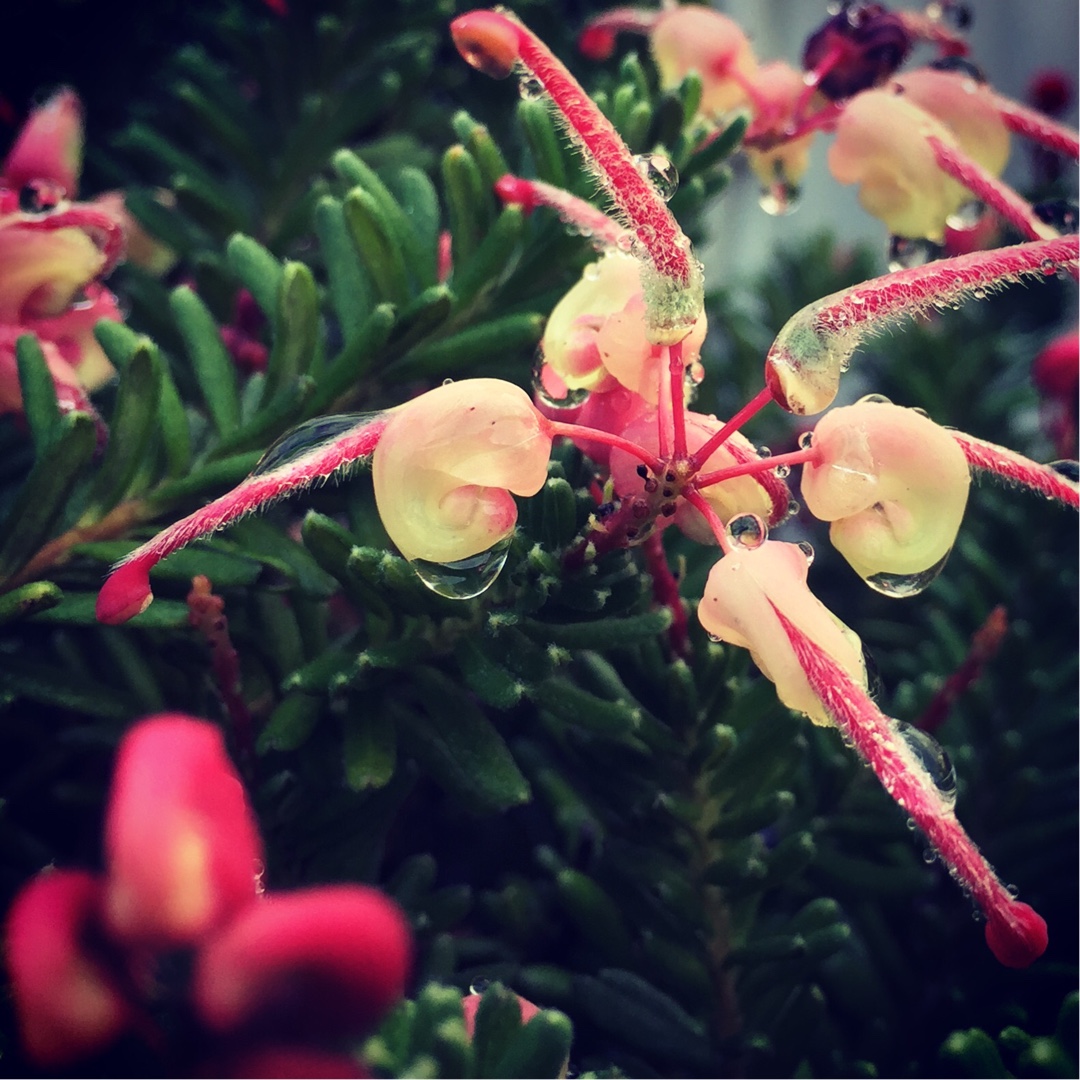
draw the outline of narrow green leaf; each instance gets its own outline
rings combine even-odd
[[[240,422],[240,406],[236,367],[222,340],[219,327],[208,309],[199,296],[187,286],[180,286],[170,294],[170,306],[190,359],[195,377],[210,416],[219,435],[228,435],[235,432]]]
[[[58,679],[55,667],[45,664],[35,664],[24,657],[0,656],[0,690],[17,698],[24,698],[35,703],[67,710],[87,716],[113,720],[128,720],[138,711],[135,702],[112,686],[67,672],[63,679]]]
[[[348,341],[328,366],[320,379],[317,391],[307,411],[311,415],[317,414],[350,389],[374,364],[390,336],[396,322],[396,310],[393,304],[384,303],[376,306],[364,323],[359,333],[352,341]]]
[[[497,660],[492,651],[483,640],[478,640],[473,634],[463,634],[455,644],[455,657],[467,685],[483,701],[499,709],[509,709],[521,699],[525,686]]]
[[[58,525],[67,506],[69,495],[83,469],[90,463],[96,444],[95,422],[86,414],[75,412],[62,417],[59,427],[59,436],[37,460],[0,528],[0,581],[8,578],[27,562]]]
[[[252,294],[258,306],[267,317],[271,319],[276,315],[281,278],[283,271],[281,264],[267,249],[250,237],[237,233],[229,239],[226,250],[228,263],[239,280]]]
[[[485,189],[480,169],[472,155],[462,145],[454,145],[446,151],[442,160],[442,175],[452,241],[452,255],[455,266],[464,265],[472,258],[484,233],[493,209],[493,195]]]
[[[185,475],[190,468],[192,452],[190,427],[184,406],[168,366],[163,362],[160,369],[160,395],[158,412],[166,461],[167,474],[173,478]]]
[[[476,1013],[473,1041],[476,1057],[477,1076],[483,1078],[510,1075],[499,1070],[499,1066],[518,1038],[522,1029],[521,1008],[516,995],[498,982],[485,989]]]
[[[290,693],[277,705],[259,734],[257,742],[257,751],[261,754],[272,750],[286,752],[298,749],[306,743],[317,723],[324,704],[324,698],[302,693]]]
[[[16,359],[24,412],[35,448],[36,455],[40,456],[59,436],[61,413],[58,404],[55,383],[49,370],[40,344],[34,334],[23,334],[18,337],[15,344]]]
[[[518,118],[525,132],[527,142],[531,151],[539,178],[560,188],[566,188],[568,179],[562,148],[562,141],[550,111],[542,100],[524,99],[518,103],[517,110]]]
[[[344,721],[343,758],[346,782],[353,791],[361,791],[383,788],[392,778],[397,764],[397,742],[396,731],[391,719],[384,709],[370,708],[347,713]]]
[[[317,290],[312,272],[302,263],[289,261],[284,264],[279,290],[273,345],[268,361],[262,399],[264,405],[278,396],[291,392],[299,377],[311,370],[317,352],[319,325],[319,311]]]
[[[392,228],[382,216],[382,211],[377,199],[362,188],[355,188],[345,196],[343,210],[346,226],[362,262],[374,281],[378,295],[384,300],[396,304],[405,304],[409,297],[408,274],[403,251],[396,241]]]
[[[374,287],[347,230],[341,200],[326,196],[319,200],[315,212],[315,226],[326,265],[331,303],[340,324],[346,345],[358,338],[375,302]]]
[[[9,592],[0,594],[0,625],[19,620],[56,606],[64,596],[63,591],[52,581],[35,581],[27,584]]]
[[[78,593],[69,591],[65,593],[60,603],[33,616],[33,621],[57,625],[98,626],[95,613],[97,593]],[[147,609],[124,624],[125,629],[175,629],[189,626],[189,610],[185,602],[157,599]]]
[[[496,364],[505,362],[520,352],[531,351],[540,340],[545,317],[532,312],[498,317],[477,326],[437,341],[422,344],[393,365],[392,369],[396,377],[433,377],[450,372],[461,374],[471,366],[484,362]]]
[[[503,209],[483,238],[470,258],[458,258],[455,251],[453,283],[458,308],[465,306],[478,294],[487,288],[496,286],[508,276],[519,253],[524,230],[524,215],[520,207],[510,206]]]
[[[237,212],[235,199],[228,199],[227,193],[216,184],[210,185],[199,177],[184,173],[176,173],[171,180],[171,187],[175,194],[179,208],[215,236],[224,237],[243,228],[246,223],[243,215]]]
[[[728,157],[740,144],[748,126],[749,116],[741,113],[733,119],[724,130],[691,159],[690,166],[694,173],[699,173],[710,169]]]
[[[94,326],[93,334],[111,362],[121,372],[126,368],[136,351],[143,344],[144,336],[134,331],[124,323],[107,320],[101,320]]]
[[[81,520],[96,521],[123,499],[139,469],[144,465],[152,439],[159,428],[157,412],[161,380],[161,361],[156,347],[146,338],[121,376],[116,406],[111,420],[109,443],[91,487],[87,507]]]
[[[664,632],[670,626],[671,614],[666,608],[644,614],[579,623],[550,623],[532,619],[522,619],[520,623],[521,629],[535,640],[570,649],[604,647],[633,644],[644,638],[652,638]]]

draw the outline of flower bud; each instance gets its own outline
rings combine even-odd
[[[512,533],[518,514],[510,493],[533,496],[544,484],[551,442],[543,420],[522,389],[496,379],[474,379],[442,385],[393,411],[373,456],[373,482],[378,512],[391,539],[407,559],[447,564],[488,550]]]
[[[890,578],[915,579],[940,565],[953,545],[966,504],[971,475],[962,449],[947,431],[918,412],[880,400],[865,399],[855,405],[834,409],[820,421],[813,432],[813,445],[821,457],[803,467],[801,490],[807,508],[819,519],[832,522],[830,540],[863,579],[887,585]],[[918,591],[913,587],[896,591]]]
[[[58,185],[68,199],[75,198],[82,161],[83,127],[81,102],[73,90],[65,88],[53,94],[41,105],[32,110],[0,170],[0,184],[16,191],[36,181],[49,181]]]
[[[753,549],[739,547],[724,556],[711,570],[698,611],[699,620],[710,635],[717,639],[748,649],[756,665],[776,686],[779,699],[791,709],[807,715],[814,723],[828,725],[832,722],[819,696],[814,692],[777,615],[778,610],[832,658],[861,687],[867,684],[860,639],[825,607],[807,588],[808,557],[798,544],[768,540]]]

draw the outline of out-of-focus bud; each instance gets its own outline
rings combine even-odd
[[[55,93],[41,105],[32,110],[0,169],[0,185],[16,191],[37,181],[48,181],[58,186],[67,199],[75,198],[82,163],[83,121],[81,104],[75,92],[67,87]]]
[[[843,10],[827,19],[807,40],[803,54],[803,65],[809,71],[820,70],[821,75],[818,87],[823,94],[833,100],[843,99],[885,82],[904,61],[912,46],[911,37],[900,16],[889,11],[882,4],[863,2],[844,4]]]

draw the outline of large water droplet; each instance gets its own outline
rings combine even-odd
[[[732,541],[740,547],[747,550],[753,550],[760,547],[765,541],[768,535],[767,527],[761,518],[754,514],[744,514],[733,518],[727,523],[726,530],[727,534]]]
[[[470,983],[469,992],[473,995],[481,995],[486,992],[490,985],[490,981],[485,978],[477,978]]]
[[[1049,463],[1049,468],[1064,478],[1074,483],[1080,483],[1080,461],[1067,459],[1063,459]]]
[[[890,238],[888,250],[888,267],[891,272],[923,265],[940,257],[942,250],[941,246],[924,238],[908,238],[894,235]]]
[[[302,456],[313,449],[330,443],[348,431],[371,422],[380,414],[375,412],[340,414],[314,418],[302,423],[279,437],[267,450],[252,471],[251,476],[265,474]]]
[[[459,560],[443,564],[417,559],[411,561],[411,565],[423,583],[430,589],[440,595],[452,599],[467,600],[479,595],[488,589],[495,580],[505,564],[512,538],[506,537],[484,552]]]
[[[532,386],[538,398],[547,406],[557,409],[568,409],[581,405],[589,397],[589,391],[583,388],[569,389],[551,365],[540,359],[534,368],[532,374]]]
[[[884,395],[873,393],[865,396],[858,400],[857,404],[887,404],[891,405],[893,401]]]
[[[801,189],[795,184],[784,178],[776,178],[769,185],[762,187],[759,197],[759,205],[769,216],[786,216],[795,212],[801,204]]]
[[[809,541],[802,540],[797,542],[797,546],[805,557],[808,567],[813,564],[815,557],[815,551],[812,545]]]
[[[947,553],[935,564],[923,571],[910,574],[894,574],[882,572],[863,578],[867,585],[875,591],[887,596],[897,598],[904,598],[916,595],[928,587],[941,572],[951,552]]]
[[[811,449],[813,442],[813,431],[806,431],[799,435],[798,440],[798,445],[800,449],[806,450]]]
[[[946,223],[949,228],[960,231],[965,231],[975,228],[979,223],[985,211],[985,206],[980,200],[971,200],[960,207],[946,218]]]
[[[636,155],[633,160],[638,173],[650,183],[665,202],[669,202],[678,189],[679,179],[676,167],[666,156],[656,153]]]
[[[520,97],[525,100],[536,100],[542,97],[545,93],[544,86],[538,78],[532,75],[520,79],[518,88]]]
[[[955,804],[957,796],[957,781],[955,768],[948,754],[931,735],[905,722],[896,722],[895,731],[903,740],[929,775],[947,805],[951,807]]]

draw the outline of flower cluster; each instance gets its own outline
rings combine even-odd
[[[91,332],[99,319],[120,320],[116,299],[100,282],[120,260],[124,249],[124,212],[118,198],[105,197],[90,203],[76,202],[82,150],[82,120],[80,103],[72,90],[60,90],[31,113],[0,169],[0,412],[20,412],[22,404],[15,349],[17,339],[27,333],[37,337],[54,380],[61,409],[93,412],[86,394],[108,380],[114,370]]]
[[[179,715],[160,715],[135,724],[120,745],[106,816],[104,874],[47,868],[23,888],[7,917],[6,950],[16,1010],[27,1056],[41,1067],[58,1069],[105,1050],[125,1035],[143,1039],[154,1052],[219,1075],[363,1075],[342,1050],[369,1032],[402,994],[410,966],[411,938],[404,916],[386,897],[369,887],[342,885],[279,894],[263,892],[262,846],[252,810],[216,726]],[[191,1017],[183,1034],[174,1029],[176,1017]],[[173,1027],[160,1021],[171,1010]]]
[[[475,11],[455,19],[450,28],[459,52],[474,68],[499,78],[515,73],[544,92],[611,205],[612,217],[551,185],[505,176],[496,187],[500,197],[527,210],[546,205],[593,241],[599,255],[555,309],[544,336],[535,405],[511,385],[487,379],[448,384],[379,416],[354,419],[335,437],[287,459],[272,448],[257,472],[227,496],[168,528],[117,567],[98,596],[98,618],[119,623],[150,603],[149,569],[172,551],[273,499],[371,457],[379,511],[393,541],[433,589],[458,598],[476,595],[499,572],[517,515],[511,493],[527,496],[540,488],[552,439],[569,438],[589,457],[613,497],[565,559],[578,566],[606,551],[645,542],[654,561],[664,558],[656,536],[670,524],[720,550],[697,613],[713,638],[748,651],[786,704],[820,724],[836,726],[865,759],[983,910],[990,949],[1007,966],[1029,965],[1047,946],[1044,920],[1005,888],[958,824],[953,800],[925,767],[927,737],[883,715],[867,694],[860,642],[808,589],[809,547],[769,538],[790,511],[789,471],[802,466],[802,495],[810,512],[831,524],[832,542],[866,584],[889,597],[911,596],[939,573],[961,525],[973,470],[997,475],[1075,508],[1080,502],[1077,484],[1060,472],[941,426],[919,412],[874,396],[825,414],[791,454],[764,457],[738,430],[761,409],[774,404],[795,415],[824,413],[832,404],[852,354],[867,334],[898,320],[980,297],[1006,283],[1077,269],[1078,241],[1042,226],[1028,243],[907,269],[819,300],[791,318],[767,354],[763,389],[727,421],[690,410],[704,328],[702,269],[665,201],[672,188],[669,164],[656,153],[637,160],[559,60],[520,21],[503,11]],[[947,180],[1030,223],[1031,207],[986,179],[1001,161],[1002,127],[1017,112],[984,89],[956,85],[956,73],[933,71],[904,77],[903,93],[876,88],[894,75],[913,37],[924,37],[956,52],[953,35],[870,4],[850,6],[811,43],[813,75],[787,109],[766,111],[760,80],[773,85],[733,23],[695,5],[648,13],[623,8],[593,24],[586,39],[598,54],[621,28],[650,32],[661,77],[670,83],[692,69],[701,73],[710,114],[747,101],[771,129],[757,134],[756,151],[780,152],[828,120],[837,133],[833,156],[860,162],[864,201],[890,223],[917,236],[935,236],[958,204],[955,194],[933,198],[924,184],[894,197],[882,185],[902,175],[906,145],[878,145],[890,128]],[[895,105],[914,114],[897,124],[872,112]],[[821,91],[832,103],[814,112],[807,89]],[[682,610],[657,588],[657,601]]]

